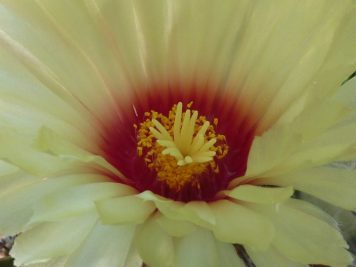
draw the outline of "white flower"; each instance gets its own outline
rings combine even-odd
[[[116,1],[112,0],[48,1],[4,0],[0,6],[0,202],[0,234],[21,234],[16,240],[12,253],[18,265],[46,262],[49,267],[58,264],[65,267],[102,266],[134,267],[145,263],[151,267],[243,267],[244,263],[235,250],[235,243],[243,246],[256,267],[284,266],[301,267],[311,264],[345,267],[353,260],[334,219],[312,204],[292,197],[296,189],[348,210],[356,210],[356,171],[325,167],[329,162],[356,158],[356,100],[355,78],[340,88],[341,83],[356,67],[355,3],[351,1],[302,0],[244,1],[187,1]]]

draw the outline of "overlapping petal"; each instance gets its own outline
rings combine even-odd
[[[339,231],[334,227],[310,214],[305,213],[294,205],[289,205],[289,202],[272,207],[255,206],[254,209],[272,220],[276,228],[276,235],[272,243],[277,250],[291,260],[297,262],[304,264],[314,263],[327,264],[334,266],[346,266],[352,262],[352,258],[347,250],[348,246]],[[306,238],[299,238],[302,234]]]
[[[355,201],[356,195],[356,170],[349,170],[326,167],[322,167],[304,171],[303,171],[279,177],[272,178],[268,178],[264,181],[270,184],[275,184],[282,185],[286,184],[291,185],[298,190],[308,193],[325,201],[345,209],[352,210],[356,210],[356,205]]]
[[[87,213],[79,216],[73,216],[70,218],[62,221],[43,223],[27,231],[19,236],[12,252],[16,259],[16,265],[20,265],[37,262],[46,261],[55,258],[68,255],[79,247],[94,226],[97,219],[95,213]],[[73,228],[77,228],[75,232],[72,231]],[[31,251],[27,250],[32,247]],[[53,242],[53,240],[57,240],[57,242]]]
[[[30,224],[43,221],[55,221],[80,214],[95,209],[95,202],[100,200],[107,199],[114,197],[130,195],[135,194],[135,190],[131,187],[115,183],[104,182],[104,183],[99,182],[97,183],[89,183],[82,185],[74,186],[68,189],[60,190],[45,197],[35,205],[33,215],[30,221]]]
[[[91,183],[101,181],[102,178],[98,175],[79,174],[77,175],[68,175],[60,177],[48,178],[41,178],[29,176],[20,172],[17,176],[12,176],[13,181],[13,186],[9,187],[9,190],[0,196],[0,205],[2,217],[0,221],[0,233],[16,234],[23,231],[33,214],[33,207],[44,197],[65,188],[70,188],[77,185]]]
[[[101,219],[106,224],[116,224],[143,223],[151,214],[155,210],[155,206],[152,202],[143,200],[134,194],[130,196],[126,196],[106,199],[97,201],[96,206]]]
[[[270,188],[272,187],[263,187],[251,185],[240,185],[232,190],[225,193],[226,195],[235,199],[244,201],[249,202],[263,204],[273,204],[285,201],[292,196],[293,192],[293,188],[289,187],[282,188],[280,187]]]
[[[175,252],[173,238],[166,233],[163,229],[161,229],[155,220],[149,220],[143,227],[138,235],[137,240],[137,247],[138,251],[144,262],[150,265],[160,267],[173,266],[174,262]]]
[[[77,249],[71,255],[67,260],[64,266],[67,267],[77,267],[86,266],[90,267],[103,266],[111,266],[126,267],[133,260],[132,258],[136,256],[130,252],[133,245],[133,240],[135,231],[135,227],[132,225],[114,225],[116,226],[102,225],[98,222],[92,229],[90,233]],[[135,266],[139,266],[140,261],[135,261]]]

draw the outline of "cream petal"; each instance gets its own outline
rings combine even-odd
[[[211,225],[215,225],[216,221],[216,217],[215,217],[210,205],[207,203],[203,201],[192,201],[185,204],[185,205],[183,209],[185,214],[193,223],[195,220],[197,224],[203,224],[201,223]]]
[[[31,176],[19,170],[11,174],[1,176],[0,179],[1,187],[0,198],[4,196],[25,186],[26,185],[30,185],[35,183],[39,181],[41,179],[37,178],[39,177]],[[9,169],[8,170],[4,169],[4,172],[7,172]],[[11,166],[16,167],[12,165],[8,165]]]
[[[80,126],[79,122],[74,124],[78,126],[78,129],[60,119],[59,118],[49,114],[46,110],[40,109],[38,104],[34,107],[24,99],[15,95],[6,96],[6,94],[2,93],[0,88],[0,94],[1,98],[0,103],[0,119],[1,117],[0,126],[4,129],[8,129],[14,132],[16,132],[27,138],[36,136],[38,129],[45,125],[52,128],[77,144],[87,148],[92,148],[94,136],[92,129],[94,128],[86,129],[89,127]],[[29,92],[17,92],[23,97]],[[43,96],[36,96],[36,99],[41,99],[46,98]],[[86,136],[85,132],[89,132]],[[46,103],[52,101],[48,100]],[[52,105],[56,105],[53,102]]]
[[[39,81],[52,91],[56,93],[59,97],[63,99],[73,106],[77,108],[80,112],[88,116],[85,109],[72,95],[57,78],[55,73],[45,64],[41,61],[20,43],[13,39],[9,34],[4,31],[0,29],[0,43],[2,47],[4,47],[9,51],[22,62]]]
[[[102,32],[100,26],[95,9],[96,3],[90,4],[90,1],[60,3],[49,1],[43,1],[30,5],[26,5],[29,3],[14,3],[10,1],[5,4],[14,14],[19,14],[29,22],[28,28],[29,32],[28,35],[35,33],[41,34],[46,37],[48,43],[58,41],[58,57],[64,57],[64,59],[57,61],[68,65],[74,62],[75,66],[82,67],[86,73],[93,77],[78,77],[79,83],[84,87],[80,89],[87,93],[87,97],[92,98],[94,93],[98,88],[102,88],[105,97],[110,97],[110,87],[117,84],[123,78],[116,74],[123,71],[117,66],[115,50],[113,51],[107,32]],[[35,54],[40,55],[43,60],[55,66],[55,63],[49,57],[48,50],[43,51],[39,51],[33,48]],[[74,72],[67,78],[72,78],[81,72],[80,68]],[[38,41],[31,39],[27,43],[35,43]],[[64,69],[60,74],[66,74]],[[116,90],[122,89],[118,86]],[[87,85],[85,89],[84,85]],[[98,86],[96,89],[92,89]]]
[[[329,224],[333,226],[340,231],[343,235],[345,239],[350,245],[350,250],[353,251],[353,239],[356,233],[356,225],[354,222],[355,216],[353,212],[346,210],[341,209],[337,207],[326,202],[316,198],[308,194],[302,192],[298,195],[300,195],[301,202],[308,202],[310,206],[317,206],[320,211],[327,215],[331,222]],[[328,219],[323,219],[326,221]]]
[[[246,248],[246,250],[248,254],[254,263],[256,267],[275,267],[279,266],[298,267],[309,267],[309,265],[302,264],[294,262],[285,257],[276,251],[275,249],[271,248],[265,251],[256,251],[252,249]]]
[[[46,86],[40,83],[33,75],[29,73],[28,69],[10,55],[6,49],[0,49],[0,55],[1,59],[0,66],[0,76],[1,86],[0,90],[1,100],[1,125],[12,125],[19,129],[25,130],[27,134],[33,134],[44,123],[49,126],[68,136],[74,137],[77,143],[88,145],[88,141],[93,134],[88,130],[92,129],[92,125],[89,120],[83,118],[81,114],[50,92]],[[0,13],[3,15],[2,11],[4,7],[0,7]],[[83,133],[87,134],[83,138]]]
[[[211,208],[216,217],[216,225],[211,229],[218,240],[229,243],[237,243],[250,246],[257,249],[266,249],[270,244],[274,236],[275,229],[269,219],[242,205],[225,200],[220,200],[211,204]]]
[[[345,267],[352,262],[352,257],[346,249],[348,246],[339,231],[325,222],[290,205],[287,202],[278,204],[273,208],[260,205],[250,206],[253,209],[269,218],[274,224],[276,228],[275,237],[272,242],[277,251],[293,261],[303,264],[318,264]]]
[[[138,233],[136,241],[138,251],[140,255],[144,262],[150,266],[155,267],[172,267],[174,263],[175,252],[175,248],[173,238],[168,235],[157,223],[154,218],[144,224],[140,232]]]
[[[345,79],[355,71],[355,58],[349,55],[355,54],[355,46],[356,38],[354,34],[353,34],[356,23],[355,10],[356,9],[354,3],[348,2],[352,5],[346,9],[347,15],[342,19],[342,23],[333,37],[335,43],[333,49],[330,49],[328,56],[322,67],[312,83],[307,90],[312,89],[311,93],[314,95],[314,104],[318,103],[320,99],[327,95],[334,93]],[[344,51],[349,51],[345,53]]]
[[[127,260],[124,266],[125,267],[142,267],[143,263],[143,262],[137,251],[136,247],[133,245],[127,257]]]
[[[16,239],[15,244],[11,252],[15,259],[15,264],[20,265],[39,261],[43,261],[67,255],[73,252],[83,241],[94,225],[97,219],[96,213],[89,213],[77,217],[73,217],[64,221],[58,222],[43,223],[19,235]]]
[[[116,183],[104,182],[106,183],[101,183],[87,184],[76,186],[56,192],[43,198],[34,208],[34,213],[31,219],[30,224],[42,221],[56,221],[82,213],[95,207],[95,201],[120,196],[132,195],[138,192],[131,187]]]
[[[338,119],[334,120],[334,124],[325,123],[325,121],[330,121],[327,116],[331,114],[325,111],[320,114],[320,120],[316,120],[318,123],[311,127],[307,125],[295,125],[298,126],[302,126],[309,129],[314,129],[318,133],[317,137],[308,139],[303,136],[303,141],[298,148],[289,159],[280,167],[285,168],[294,168],[303,164],[307,166],[312,166],[325,164],[337,160],[343,160],[348,157],[356,158],[356,152],[351,150],[356,148],[356,136],[352,133],[356,132],[356,125],[355,120],[351,117],[355,112],[349,109],[345,115]],[[332,109],[336,106],[331,101],[328,107],[323,107],[326,108]],[[319,123],[321,128],[318,130]],[[307,113],[304,117],[308,117]],[[323,113],[326,115],[323,118]],[[313,124],[311,121],[309,124]]]
[[[305,142],[303,146],[286,161],[280,168],[283,172],[287,169],[294,169],[298,168],[303,169],[307,167],[311,167],[323,165],[333,161],[344,160],[356,156],[356,151],[354,151],[356,144],[356,136],[352,133],[356,132],[356,122],[349,122],[349,123],[327,130],[317,138],[310,142]]]
[[[230,191],[226,191],[225,194],[228,196],[236,199],[254,203],[265,204],[272,204],[284,201],[291,197],[293,193],[293,187],[277,188],[263,187],[259,186],[249,185],[241,185]]]
[[[27,223],[33,212],[31,208],[33,203],[29,193],[24,192],[24,188],[32,187],[41,180],[37,177],[33,177],[23,173],[16,173],[18,174],[2,177],[0,178],[1,184],[5,184],[3,188],[1,188],[0,201],[0,208],[2,216],[0,222],[0,233],[5,234],[16,234],[22,231],[23,227]]]
[[[355,52],[355,48],[345,38],[341,42],[334,38],[340,32],[344,32],[339,28],[346,27],[346,34],[350,39],[354,23],[348,23],[353,17],[355,11],[351,1],[345,2],[341,6],[335,3],[323,1],[316,1],[312,3],[305,1],[279,1],[277,2],[257,2],[251,10],[251,14],[239,39],[235,61],[231,64],[231,80],[228,85],[239,88],[238,96],[247,106],[246,113],[256,113],[260,118],[259,127],[261,131],[269,126],[307,92],[318,90],[324,96],[327,92],[321,92],[321,87],[316,89],[313,82],[322,84],[324,80],[328,80],[332,85],[328,92],[336,89],[341,82],[354,68],[355,61],[350,59]],[[345,47],[347,56],[337,52],[336,46]],[[331,77],[324,77],[327,72]],[[278,9],[273,7],[278,4]],[[346,68],[340,69],[340,65]],[[325,61],[327,66],[324,70]],[[283,42],[283,46],[279,45]]]
[[[74,166],[69,165],[69,164],[62,161],[58,158],[52,155],[40,152],[31,147],[27,140],[23,140],[20,136],[16,136],[16,134],[8,132],[9,133],[3,133],[0,138],[0,144],[2,149],[0,151],[0,158],[8,160],[9,162],[31,174],[39,176],[44,176],[52,174],[60,170],[67,169]],[[19,150],[22,153],[18,153]]]
[[[219,266],[219,256],[217,248],[215,239],[211,232],[205,230],[199,229],[190,234],[178,240],[176,244],[176,267],[215,267]]]
[[[35,178],[35,181],[30,177],[33,180],[29,183],[24,183],[13,188],[13,190],[9,190],[6,194],[2,194],[0,198],[0,207],[2,218],[0,221],[0,232],[7,234],[16,234],[23,231],[26,224],[27,224],[33,213],[33,205],[46,196],[59,190],[81,184],[103,181],[101,177],[96,175],[90,175],[86,174],[84,175],[71,175],[54,178]]]
[[[52,130],[46,127],[42,127],[39,131],[35,143],[35,147],[41,151],[46,152],[50,152],[55,155],[64,160],[71,162],[78,162],[86,164],[96,165],[101,168],[114,174],[125,179],[123,174],[115,168],[102,157],[86,150],[69,141],[62,137]]]
[[[88,261],[86,257],[83,259],[80,253],[90,253],[91,256],[94,251],[97,253],[97,247],[88,249],[88,252],[84,251],[85,248],[81,247],[81,250],[77,252],[75,259],[66,257],[60,257],[49,261],[38,263],[29,264],[28,266],[26,263],[26,267],[73,267],[67,264],[78,264],[79,267],[85,266],[89,266],[94,262]],[[125,267],[142,267],[142,260],[134,249],[128,253],[126,262],[122,266]],[[117,257],[117,253],[115,254],[117,258],[111,260],[103,259],[110,261],[110,265],[113,262],[117,263],[122,264],[123,259],[125,256],[126,250],[127,248],[123,246],[121,258]],[[106,239],[102,242],[106,249],[107,242],[111,242]],[[126,239],[129,235],[126,231],[120,238],[125,237]],[[101,256],[95,256],[98,257],[94,259],[95,264],[98,264],[97,261]],[[111,231],[111,234],[118,231],[115,229]],[[106,230],[100,230],[102,234]],[[117,244],[112,245],[117,247]],[[96,240],[93,244],[96,244]],[[89,260],[93,260],[91,257]],[[114,265],[116,266],[120,266],[122,265]],[[124,240],[123,243],[126,241],[128,240]],[[96,267],[98,265],[93,265]],[[70,262],[68,263],[69,258]],[[112,242],[116,242],[116,240]],[[100,264],[102,263],[100,260]]]
[[[347,118],[351,111],[345,104],[340,102],[334,98],[324,100],[324,101],[315,105],[305,107],[303,111],[291,122],[291,127],[294,132],[301,135],[303,139],[303,141],[307,141],[313,138],[317,137],[326,130],[337,123],[341,122]]]
[[[64,267],[67,259],[66,257],[60,257],[60,258],[53,260],[48,261],[39,263],[37,263],[26,265],[26,267]]]
[[[356,85],[356,78],[354,77],[346,82],[336,94],[335,98],[341,103],[345,104],[350,108],[356,108],[356,101],[355,103],[356,95],[356,89],[355,91]]]
[[[338,83],[354,68],[352,37],[354,8],[351,0],[338,3],[326,1],[288,1],[266,2],[228,1],[223,5],[212,3],[208,6],[201,0],[173,2],[169,1],[157,1],[149,4],[144,1],[121,2],[88,0],[81,3],[44,1],[35,4],[4,1],[9,10],[5,9],[1,22],[2,27],[8,35],[25,45],[29,52],[49,69],[58,75],[55,80],[49,75],[41,75],[56,81],[55,85],[49,83],[48,87],[56,87],[55,91],[59,92],[58,83],[73,94],[60,97],[69,98],[80,95],[90,108],[106,100],[110,103],[110,96],[114,91],[135,86],[138,83],[162,80],[166,83],[172,76],[182,80],[195,79],[201,81],[213,80],[228,91],[235,92],[241,103],[245,102],[247,107],[245,112],[254,112],[258,114],[261,128],[265,128],[274,121],[307,91],[318,91],[324,95],[336,88]],[[97,89],[92,88],[107,88],[100,101],[93,94]],[[24,27],[14,27],[13,19]],[[58,51],[53,55],[51,47],[56,47]],[[123,80],[132,86],[121,86]],[[192,15],[192,10],[200,10],[197,14]],[[16,50],[18,56],[23,59],[23,55]],[[320,90],[328,84],[326,92]],[[315,83],[323,85],[315,89]],[[13,44],[4,42],[11,48]]]
[[[148,51],[147,43],[152,39],[158,36],[156,32],[162,29],[164,21],[157,20],[162,16],[158,13],[164,12],[165,2],[157,1],[151,4],[147,4],[138,1],[122,2],[109,1],[103,2],[89,0],[84,3],[100,31],[103,35],[106,46],[112,51],[115,62],[114,67],[118,68],[118,72],[123,74],[121,78],[133,88],[137,87],[141,81],[149,82],[151,77],[149,75],[150,70],[148,65],[152,65],[152,69],[156,68],[155,62],[159,63],[157,56],[162,50],[155,51],[159,48],[153,45],[149,47],[150,51]],[[161,30],[160,35],[159,43],[154,44],[162,47],[163,40]],[[147,61],[149,56],[153,57],[152,62]],[[147,28],[149,32],[145,32]]]
[[[170,236],[177,237],[181,237],[186,235],[189,234],[197,228],[192,224],[193,223],[183,221],[179,221],[170,219],[169,218],[162,215],[161,215],[157,218],[157,222],[163,230],[167,232]]]
[[[96,201],[96,207],[98,211],[99,215],[101,219],[104,224],[115,224],[132,223],[139,224],[144,222],[150,215],[155,209],[155,205],[151,201],[147,201],[143,200],[136,195],[130,195],[132,196],[127,196],[111,198],[102,200]]]
[[[216,244],[217,248],[220,258],[220,263],[219,267],[245,267],[245,265],[241,258],[238,255],[233,245],[216,241]]]
[[[356,130],[356,125],[354,121],[349,119],[350,110],[335,99],[333,99],[306,109],[294,119],[292,123],[286,123],[275,125],[261,136],[255,138],[249,154],[248,165],[246,173],[246,177],[267,177],[280,175],[294,169],[305,169],[305,168],[324,164],[339,159],[353,147],[356,145],[356,136],[353,134]]]
[[[201,226],[210,229],[215,223],[215,217],[210,207],[206,202],[200,201],[195,201],[189,202],[185,204],[181,202],[173,201],[156,195],[149,191],[146,191],[138,195],[141,199],[150,200],[154,202],[158,210],[165,216],[169,218],[174,220],[187,221],[199,226]]]
[[[0,160],[0,178],[1,180],[3,176],[5,176],[16,173],[19,169],[15,166],[11,164],[4,161]],[[7,187],[3,185],[3,183],[1,183],[3,188],[3,186],[5,187]]]
[[[356,205],[355,201],[356,197],[356,170],[349,170],[326,167],[323,167],[299,172],[283,176],[263,179],[264,182],[277,185],[291,185],[299,190],[315,196],[325,201],[345,209],[352,210],[356,210]]]
[[[273,171],[273,168],[278,165],[289,156],[289,152],[296,150],[300,142],[301,138],[296,134],[292,132],[288,127],[284,126],[280,126],[276,127],[273,127],[268,131],[261,136],[254,139],[251,149],[249,153],[247,170],[246,171],[246,177],[260,177],[264,175],[268,174]]]
[[[44,1],[33,3],[18,3],[11,1],[5,1],[5,8],[1,7],[2,43],[18,59],[25,65],[34,76],[50,90],[88,118],[95,118],[97,113],[109,114],[113,109],[113,92],[112,86],[106,82],[106,78],[89,54],[84,50],[89,45],[82,42],[92,41],[92,49],[96,50],[95,44],[99,46],[99,57],[107,58],[107,70],[111,57],[104,54],[111,50],[106,47],[102,37],[89,16],[84,3],[55,3],[51,1]],[[79,25],[84,29],[73,36],[74,32],[79,30]],[[68,29],[70,20],[74,24]],[[15,18],[16,23],[17,27],[12,26]],[[53,47],[57,48],[53,54]],[[82,41],[79,46],[78,39]],[[101,94],[96,93],[101,90]]]
[[[179,79],[182,84],[189,83],[191,79],[204,82],[213,76],[217,73],[224,75],[229,66],[228,63],[231,58],[232,50],[234,46],[234,39],[241,26],[246,10],[248,10],[248,1],[226,1],[223,6],[218,3],[212,2],[207,6],[205,1],[197,0],[193,1],[182,1],[178,2],[170,1],[165,1],[157,2],[162,6],[158,11],[154,10],[156,6],[150,7],[142,2],[136,2],[136,9],[142,20],[141,24],[145,38],[146,47],[150,49],[147,53],[148,72],[154,77],[167,76],[175,79]],[[151,71],[152,62],[156,62],[160,62],[157,67],[155,63],[153,67],[155,72]],[[160,20],[167,22],[161,25]],[[152,20],[151,16],[155,16],[156,20]],[[201,12],[191,12],[198,9]],[[144,16],[143,14],[153,14]],[[214,22],[210,19],[214,17]],[[163,42],[161,41],[163,33]],[[149,10],[153,12],[145,12]]]
[[[125,263],[128,259],[134,236],[135,230],[135,226],[131,225],[116,225],[114,226],[104,225],[97,223],[83,243],[71,254],[64,267],[101,267],[105,266],[126,267]]]
[[[338,222],[328,213],[327,214],[326,210],[322,209],[318,206],[312,204],[307,201],[296,199],[289,199],[288,204],[291,208],[295,209],[312,216],[318,218],[318,219],[327,223],[331,226],[338,230],[339,230],[338,226]]]
[[[67,140],[47,127],[41,127],[36,137],[25,137],[9,129],[4,130],[4,131],[0,138],[0,142],[2,149],[0,152],[0,158],[6,159],[14,165],[31,174],[39,176],[47,176],[58,173],[60,171],[76,169],[84,169],[88,167],[97,167],[105,172],[109,172],[114,174],[120,176],[123,181],[127,178],[123,175],[102,157],[92,153]],[[21,153],[15,152],[21,150]]]
[[[248,209],[240,205],[227,201],[223,200],[215,202],[209,205],[205,203],[203,206],[200,202],[194,202],[190,205],[185,205],[158,197],[150,192],[145,192],[139,195],[146,199],[153,200],[161,213],[171,219],[190,222],[207,229],[211,229],[217,238],[217,239],[225,242],[234,243],[250,244],[260,249],[266,247],[272,241],[274,230],[272,225],[268,220]],[[235,226],[237,222],[240,227]],[[265,236],[264,237],[261,242],[261,236]]]

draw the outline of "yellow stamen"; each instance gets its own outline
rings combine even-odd
[[[195,186],[199,186],[199,176],[206,171],[220,172],[215,161],[224,158],[228,152],[225,136],[216,134],[214,128],[217,124],[218,120],[215,118],[212,125],[204,116],[199,116],[197,111],[191,111],[192,102],[187,105],[188,109],[184,112],[182,103],[173,106],[167,117],[154,111],[145,112],[146,119],[139,127],[135,126],[138,131],[138,138],[137,149],[139,157],[143,157],[149,169],[156,171],[158,180],[165,182],[170,188],[178,191],[188,184]]]
[[[150,127],[151,133],[156,137],[159,144],[167,148],[163,149],[163,154],[167,154],[175,157],[179,166],[183,166],[187,164],[191,164],[195,162],[201,163],[211,161],[215,155],[215,152],[210,150],[217,140],[214,138],[206,142],[203,137],[210,123],[206,121],[203,126],[199,128],[198,134],[194,137],[196,122],[199,113],[195,110],[192,115],[189,109],[185,111],[183,122],[181,127],[182,108],[182,104],[180,101],[177,106],[173,128],[174,134],[174,138],[172,138],[167,130],[161,123],[154,119],[152,122],[156,128]]]

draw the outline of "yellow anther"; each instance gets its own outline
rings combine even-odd
[[[163,152],[175,157],[179,166],[182,166],[196,162],[202,163],[211,161],[215,155],[215,153],[208,153],[216,141],[215,137],[209,140],[205,140],[205,134],[210,125],[208,121],[204,122],[203,126],[199,127],[198,133],[196,133],[196,124],[198,117],[198,112],[194,111],[191,115],[191,110],[187,109],[183,115],[182,110],[182,103],[179,102],[176,109],[173,128],[173,140],[168,131],[172,131],[172,129],[166,129],[161,123],[154,119],[152,122],[156,128],[150,127],[150,131],[156,138],[158,143],[166,148]],[[199,158],[199,161],[194,160]],[[200,156],[204,154],[204,157]]]
[[[183,113],[183,105],[180,101],[178,104],[173,106],[167,117],[155,111],[144,113],[146,119],[138,128],[138,137],[137,146],[138,156],[143,157],[147,167],[153,170],[157,173],[157,179],[165,183],[172,189],[179,191],[188,184],[199,187],[199,176],[203,173],[208,171],[219,172],[218,166],[215,161],[224,158],[228,152],[228,148],[224,135],[217,135],[214,128],[217,124],[217,119],[215,118],[212,125],[204,116],[199,116],[198,111],[191,111],[192,101],[187,106],[187,110]]]

